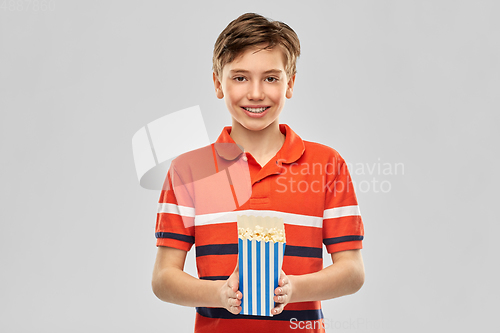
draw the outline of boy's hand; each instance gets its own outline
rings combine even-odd
[[[275,307],[271,310],[272,315],[276,315],[281,313],[286,305],[289,303],[292,295],[292,285],[290,280],[282,269],[280,276],[278,287],[275,290],[275,297],[274,295]]]
[[[239,284],[239,270],[237,264],[235,270],[222,286],[219,293],[222,307],[226,309],[233,314],[239,314],[242,310],[241,306],[242,293],[238,290]]]

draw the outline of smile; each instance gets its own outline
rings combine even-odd
[[[270,107],[265,107],[255,108],[241,107],[244,109],[250,112],[255,113],[261,113],[268,109]]]

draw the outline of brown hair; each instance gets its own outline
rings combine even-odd
[[[256,13],[246,13],[229,23],[227,27],[220,34],[214,46],[213,59],[213,71],[220,77],[224,66],[232,61],[250,47],[262,44],[268,44],[261,49],[271,49],[277,46],[281,47],[285,56],[286,61],[285,66],[287,77],[290,78],[296,73],[296,61],[300,54],[300,43],[297,34],[285,23],[268,19]]]

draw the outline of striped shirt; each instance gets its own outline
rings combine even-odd
[[[324,145],[303,140],[286,124],[279,124],[280,131],[285,135],[285,141],[279,152],[262,168],[251,154],[242,150],[230,137],[231,127],[225,127],[215,143],[182,155],[174,160],[168,172],[160,197],[156,225],[157,246],[167,246],[188,251],[195,245],[197,271],[200,279],[215,280],[226,280],[235,268],[238,257],[237,215],[269,216],[282,218],[285,224],[286,244],[282,269],[288,275],[299,275],[317,272],[323,268],[322,248],[324,243],[328,253],[362,248],[364,230],[353,185],[345,161],[335,150]],[[271,317],[231,314],[226,309],[200,307],[196,309],[195,332],[219,332],[294,331],[300,327],[302,332],[324,332],[321,301],[289,303],[281,314]]]

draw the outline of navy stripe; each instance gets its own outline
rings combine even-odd
[[[322,248],[311,247],[297,246],[292,246],[286,243],[285,254],[283,255],[288,256],[304,257],[315,258],[322,258],[322,252],[323,254]]]
[[[194,236],[191,236],[180,234],[168,232],[156,232],[155,234],[156,238],[168,238],[182,241],[193,244],[194,242]]]
[[[289,321],[293,318],[297,319],[297,321],[309,321],[318,320],[323,318],[323,314],[321,309],[315,310],[285,310],[280,314],[272,317],[268,316],[242,315],[234,315],[225,309],[223,308],[215,308],[197,307],[196,309],[197,313],[205,317],[211,318],[232,319],[242,319],[265,320],[270,320]]]
[[[238,254],[238,244],[210,244],[212,245],[197,246],[196,249],[196,257],[204,256],[209,255],[225,255]]]
[[[200,277],[200,279],[205,280],[226,280],[230,277],[228,276],[203,276],[205,277]]]
[[[334,244],[351,241],[359,241],[363,240],[364,237],[363,236],[355,235],[349,235],[351,236],[346,236],[330,238],[327,238],[323,241],[325,245],[329,245]]]

